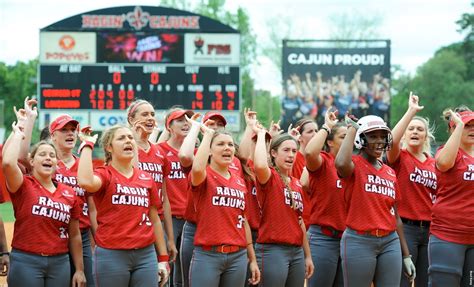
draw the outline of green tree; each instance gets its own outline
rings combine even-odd
[[[36,94],[36,80],[38,60],[31,60],[26,63],[22,62],[18,62],[13,66],[8,66],[3,63],[0,63],[0,97],[5,100],[5,113],[4,118],[7,131],[6,136],[8,136],[11,130],[11,123],[16,120],[13,110],[13,106],[23,107],[23,102],[25,97],[30,97]]]
[[[446,125],[441,118],[443,110],[447,108],[453,108],[462,104],[466,105],[471,108],[474,107],[474,79],[468,79],[467,75],[468,71],[468,65],[465,61],[463,55],[458,53],[451,48],[442,48],[427,62],[418,68],[416,75],[413,79],[408,78],[400,79],[400,83],[397,84],[400,88],[397,95],[392,98],[392,114],[393,123],[396,123],[406,110],[409,91],[412,91],[419,95],[421,103],[425,107],[419,114],[428,118],[436,127],[436,137],[438,143],[445,142],[448,136]]]

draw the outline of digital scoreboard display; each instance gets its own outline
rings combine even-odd
[[[189,66],[143,65],[121,65],[117,64],[101,65],[41,65],[40,70],[41,76],[41,94],[40,109],[68,109],[121,110],[127,109],[128,105],[136,99],[142,99],[150,101],[157,110],[167,109],[175,105],[180,105],[186,108],[196,110],[228,110],[233,111],[239,109],[239,68],[226,66],[213,67],[203,66]]]
[[[60,112],[70,114],[83,124],[93,124],[107,122],[121,122],[125,111],[133,100],[144,99],[153,104],[157,114],[162,114],[172,107],[177,106],[198,111],[219,110],[227,117],[231,129],[235,131],[240,128],[240,35],[238,31],[229,26],[204,16],[172,8],[145,6],[125,6],[96,10],[70,17],[50,25],[40,30],[40,49],[38,83],[39,107],[46,116],[39,121],[45,125]],[[107,115],[113,119],[103,119]],[[105,125],[97,128],[105,129]]]

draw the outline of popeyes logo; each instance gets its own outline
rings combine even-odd
[[[66,51],[72,50],[74,47],[76,43],[73,37],[69,35],[64,35],[64,36],[60,38],[59,43],[58,43],[61,48]]]

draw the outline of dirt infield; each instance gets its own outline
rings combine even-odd
[[[14,222],[4,222],[4,225],[8,244],[10,250],[11,247],[11,242],[13,234],[13,230]],[[6,281],[6,277],[0,277],[0,287],[4,287],[7,286]]]

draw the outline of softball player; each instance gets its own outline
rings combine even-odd
[[[432,220],[428,250],[429,256],[429,286],[472,286],[472,273],[474,269],[474,199],[472,195],[474,190],[474,112],[463,106],[454,111],[449,110],[444,114],[449,122],[449,130],[451,134],[446,144],[439,149],[435,157],[436,161],[436,170],[438,181],[437,197],[432,209]]]
[[[403,233],[403,227],[396,211],[395,203],[400,198],[395,172],[379,160],[383,153],[391,144],[391,134],[389,129],[381,118],[376,116],[364,116],[356,123],[346,117],[348,124],[348,130],[335,160],[335,165],[339,176],[342,180],[346,205],[346,227],[341,240],[341,250],[342,266],[345,286],[369,286],[373,280],[375,286],[399,286],[402,267],[402,252],[404,266],[408,275],[415,278],[415,268],[410,257]],[[353,145],[361,152],[357,155],[352,155]]]
[[[297,150],[297,141],[290,135],[284,134],[272,139],[270,150],[271,161],[273,166],[269,167],[265,142],[266,132],[263,128],[256,126],[255,131],[257,138],[254,157],[254,164],[257,186],[257,196],[262,212],[256,247],[257,258],[262,274],[262,286],[304,286],[305,277],[308,278],[312,275],[314,268],[309,247],[306,236],[306,230],[301,218],[303,209],[302,187],[298,180],[290,176]]]
[[[337,116],[335,112],[328,111],[325,116],[325,123],[312,139],[308,143],[305,150],[306,164],[309,180],[309,187],[306,189],[308,201],[314,204],[309,220],[310,226],[307,234],[312,256],[317,265],[315,273],[308,282],[308,286],[343,286],[343,280],[340,256],[340,242],[345,226],[345,221],[346,215],[344,205],[344,195],[341,183],[334,165],[335,158],[347,131],[345,123],[337,121]],[[322,151],[325,145],[327,151]]]
[[[230,134],[218,132],[203,126],[204,136],[193,163],[190,180],[196,206],[198,223],[195,238],[195,245],[190,274],[190,286],[244,286],[247,267],[246,249],[252,274],[250,283],[257,284],[260,276],[251,239],[250,229],[246,221],[244,212],[246,187],[243,179],[229,168],[233,160],[235,149],[233,140]]]
[[[61,115],[51,122],[49,129],[51,140],[53,144],[58,151],[58,161],[55,176],[56,181],[63,183],[72,187],[76,194],[80,203],[81,211],[79,219],[80,227],[82,238],[84,269],[87,280],[87,286],[92,287],[94,283],[92,271],[92,254],[90,236],[91,221],[89,218],[89,205],[95,212],[95,206],[91,197],[86,195],[84,190],[77,183],[77,170],[79,162],[78,158],[73,154],[73,150],[76,144],[79,126],[78,122],[68,115]],[[94,216],[93,221],[96,222]]]
[[[427,249],[428,245],[432,203],[435,196],[437,185],[437,180],[435,172],[435,160],[430,155],[430,142],[432,138],[427,120],[414,115],[424,107],[419,106],[419,98],[410,92],[408,110],[394,128],[392,132],[393,136],[392,148],[387,151],[387,160],[397,174],[399,188],[401,195],[401,200],[397,205],[399,214],[403,223],[404,232],[408,247],[417,271],[415,286],[428,286],[428,254]],[[411,283],[406,276],[402,275],[400,287],[411,287]],[[399,146],[403,137],[402,149]]]
[[[160,287],[167,281],[168,271],[168,257],[161,224],[157,211],[161,204],[156,185],[150,174],[134,167],[133,160],[136,155],[136,144],[132,131],[127,127],[115,126],[103,132],[102,139],[106,161],[106,167],[100,167],[93,171],[92,164],[92,148],[97,137],[90,136],[90,131],[79,135],[82,141],[80,150],[81,156],[78,171],[78,184],[88,192],[93,193],[97,208],[97,215],[98,227],[95,234],[96,246],[94,257],[95,282],[97,286],[158,286],[158,273],[161,278]]]
[[[155,112],[153,106],[148,102],[144,100],[139,100],[132,102],[128,109],[127,116],[128,122],[135,134],[138,148],[138,168],[151,174],[156,184],[162,204],[158,211],[160,218],[163,222],[167,237],[167,248],[170,255],[170,261],[174,262],[177,255],[177,251],[174,239],[170,205],[166,190],[163,186],[163,169],[164,155],[160,148],[155,144],[151,143],[148,139],[154,130],[156,124],[155,117]]]
[[[292,176],[298,179],[300,178],[304,168],[306,165],[305,158],[304,153],[305,155],[305,149],[310,140],[315,136],[318,130],[318,126],[313,120],[309,119],[302,119],[295,124],[295,128],[299,131],[300,135],[298,140],[299,144],[299,149],[296,155],[292,170]]]
[[[166,128],[169,133],[169,140],[162,142],[158,145],[164,155],[163,172],[165,185],[171,208],[172,220],[175,245],[178,246],[181,241],[183,226],[185,222],[184,217],[187,204],[187,191],[189,187],[187,176],[191,169],[192,161],[181,161],[178,155],[178,153],[190,128],[185,116],[192,117],[195,113],[189,110],[177,109],[173,109],[166,117],[165,122]],[[176,261],[173,265],[172,271],[173,275],[170,281],[171,286],[182,286],[182,277],[180,256],[177,256]]]
[[[3,152],[3,170],[6,180],[7,188],[10,193],[16,218],[12,243],[11,263],[7,281],[9,286],[71,286],[70,268],[68,250],[71,252],[75,266],[75,272],[72,278],[72,286],[85,286],[86,280],[84,273],[79,222],[80,209],[78,200],[73,190],[69,187],[53,180],[53,176],[57,163],[56,150],[52,144],[42,141],[33,147],[30,154],[31,175],[23,175],[18,165],[18,159],[21,143],[25,136],[23,132],[24,126],[14,123],[12,127],[13,131],[6,143]]]

